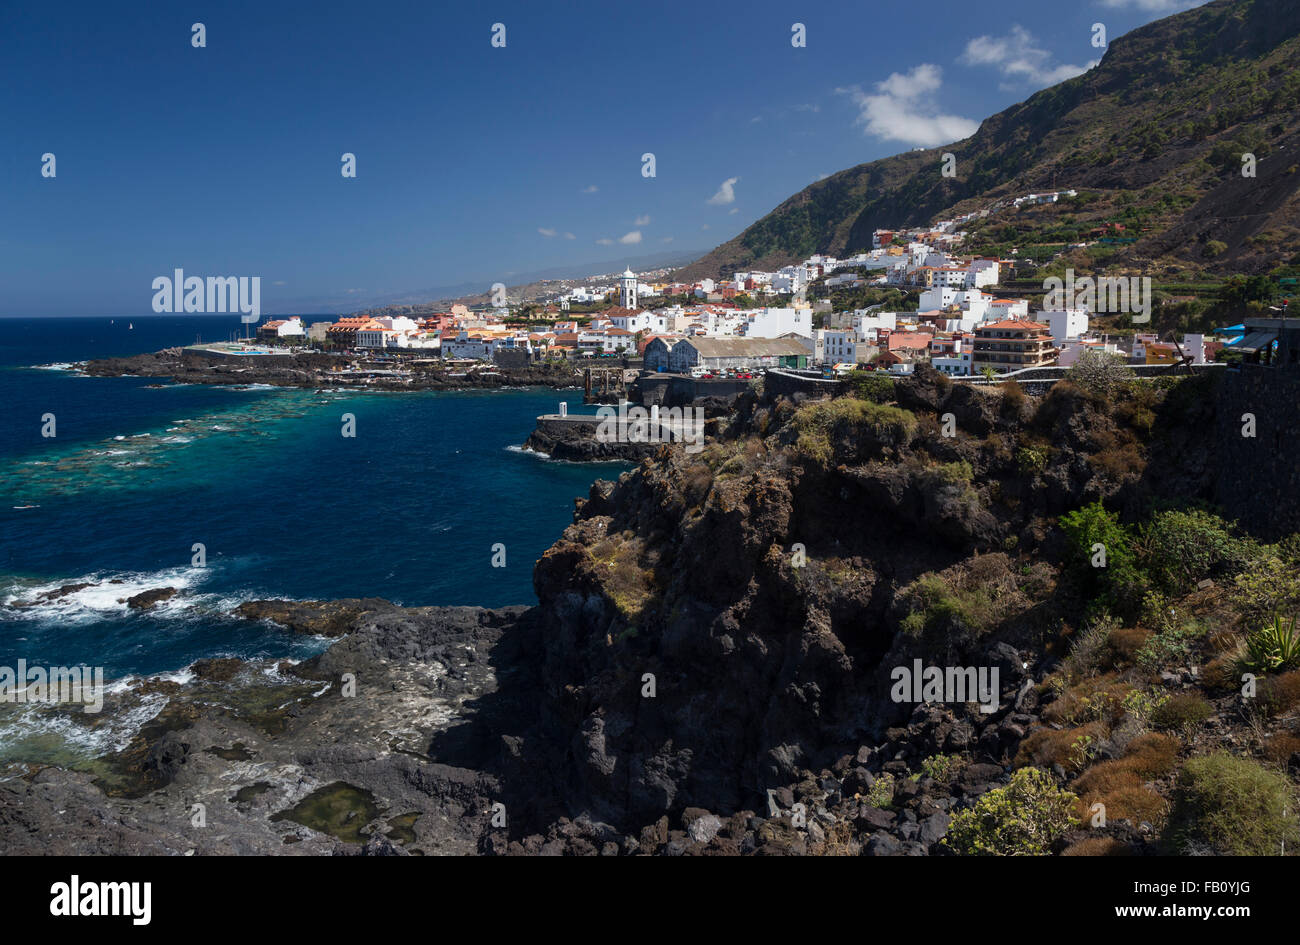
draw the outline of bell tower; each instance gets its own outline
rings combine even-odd
[[[622,275],[620,281],[620,306],[626,309],[633,310],[637,308],[638,300],[637,295],[638,287],[637,276],[628,268]]]

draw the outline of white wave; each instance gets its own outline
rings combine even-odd
[[[47,582],[13,581],[6,587],[0,588],[3,603],[9,606],[23,601],[34,605],[10,610],[5,616],[11,619],[25,615],[47,618],[56,617],[63,621],[79,623],[92,621],[108,615],[121,615],[128,612],[127,599],[143,592],[168,587],[188,591],[198,586],[210,576],[209,568],[181,567],[150,572],[96,573],[73,578]],[[194,602],[192,598],[179,595],[167,601],[160,602],[151,609],[150,614],[163,615],[190,608]],[[70,584],[84,584],[88,586],[53,599],[37,600],[42,596]]]
[[[105,687],[106,703],[102,712],[95,714],[60,710],[41,704],[5,706],[0,718],[0,749],[4,755],[24,753],[24,742],[32,745],[38,751],[75,754],[88,759],[124,749],[143,726],[155,718],[167,704],[169,697],[162,693],[151,693],[137,697],[133,695],[126,697],[138,701],[129,706],[111,706],[108,701],[116,702]]]

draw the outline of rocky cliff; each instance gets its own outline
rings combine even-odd
[[[61,808],[84,812],[57,842],[65,850],[158,849],[207,852],[776,853],[916,854],[978,851],[993,800],[1021,809],[1058,797],[1059,824],[1036,835],[1034,852],[1152,852],[1171,842],[1163,831],[1189,804],[1181,760],[1219,749],[1286,760],[1288,707],[1249,722],[1231,687],[1209,681],[1209,667],[1228,665],[1235,619],[1209,578],[1160,598],[1222,631],[1193,640],[1155,609],[1099,616],[1093,579],[1072,555],[1059,516],[1103,499],[1118,521],[1211,499],[1227,456],[1214,437],[1218,377],[1121,384],[1109,389],[1064,383],[1037,399],[1015,388],[977,390],[926,371],[901,382],[819,402],[745,394],[701,454],[663,448],[614,482],[597,481],[562,536],[535,565],[536,608],[492,612],[467,608],[400,609],[380,601],[248,605],[243,616],[342,637],[321,656],[252,686],[242,665],[198,667],[198,692],[178,687],[166,711],[98,775],[44,768],[0,785],[0,821],[7,844],[32,851]],[[920,701],[894,691],[895,669],[917,665],[984,668],[996,684],[960,699]],[[1243,561],[1285,554],[1243,538],[1197,571],[1226,583]],[[223,833],[188,826],[180,811],[201,796],[225,817]],[[1171,730],[1160,713],[1199,700],[1195,727]],[[1111,808],[1111,821],[1081,826],[1095,798]]]

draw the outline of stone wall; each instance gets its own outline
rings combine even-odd
[[[1300,426],[1300,374],[1293,370],[1245,365],[1240,371],[1227,371],[1220,381],[1216,414],[1219,455],[1218,500],[1228,518],[1236,519],[1243,527],[1261,539],[1274,540],[1300,530],[1300,453],[1296,439]],[[1247,414],[1254,416],[1254,437],[1243,435]]]
[[[792,371],[788,370],[776,371],[769,370],[764,376],[763,386],[765,395],[770,397],[779,396],[794,397],[798,395],[818,397],[835,394],[843,389],[845,381],[823,378],[820,373]]]

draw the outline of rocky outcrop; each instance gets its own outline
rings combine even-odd
[[[452,371],[438,363],[411,365],[410,371],[400,376],[339,373],[341,368],[351,367],[356,359],[324,353],[292,353],[228,357],[193,349],[172,348],[123,358],[94,359],[76,366],[87,376],[106,377],[127,376],[168,379],[177,383],[224,385],[260,384],[283,387],[324,388],[360,387],[382,390],[453,390],[532,386],[546,386],[562,390],[579,385],[582,376],[576,368],[564,363],[530,364],[524,367],[485,366],[482,370]],[[370,367],[392,369],[392,365],[384,362]],[[354,366],[365,368],[364,359]]]
[[[175,587],[165,587],[148,590],[124,599],[123,600],[129,608],[137,610],[150,610],[158,604],[171,599],[181,592]]]
[[[1102,494],[1118,507],[1140,503],[1172,482],[1192,497],[1211,495],[1217,462],[1213,445],[1195,436],[1214,406],[1198,396],[1116,407],[1064,384],[1040,402],[1012,390],[971,390],[924,371],[896,387],[896,406],[786,400],[745,393],[703,453],[662,449],[614,482],[596,481],[563,534],[535,565],[536,608],[401,608],[379,599],[244,603],[237,614],[335,640],[320,656],[293,666],[202,660],[186,687],[168,682],[169,704],[126,750],[102,761],[99,779],[48,768],[0,782],[0,839],[17,852],[105,852],[115,845],[130,851],[574,854],[938,854],[953,815],[1007,780],[1027,735],[1051,727],[1043,716],[1057,695],[1042,683],[1060,656],[1042,643],[1082,606],[1056,577],[1060,550],[1049,517]],[[925,664],[997,668],[997,684],[984,703],[895,701],[892,670]],[[1132,432],[1153,423],[1196,456],[1165,457]],[[1105,835],[1128,851],[1148,848],[1150,831],[1118,819]],[[190,827],[181,812],[197,801],[221,831]],[[71,807],[74,829],[47,830]]]
[[[330,601],[253,600],[241,603],[235,610],[236,615],[245,619],[270,621],[293,633],[329,637],[342,636],[364,619],[376,615],[400,612],[401,608],[381,598],[348,598]]]

